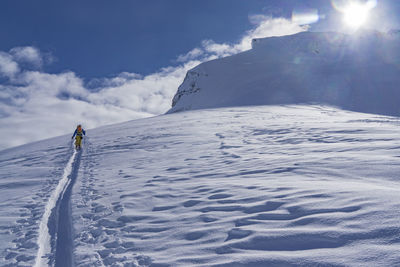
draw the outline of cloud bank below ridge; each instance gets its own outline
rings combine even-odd
[[[164,68],[152,74],[143,77],[138,74],[125,72],[111,78],[104,78],[92,80],[87,83],[75,73],[70,71],[56,74],[52,74],[42,71],[43,65],[51,63],[53,59],[51,55],[42,52],[34,47],[16,47],[7,52],[0,52],[0,122],[2,126],[0,130],[0,149],[11,147],[72,132],[77,123],[82,123],[85,128],[93,128],[103,125],[153,116],[165,113],[171,106],[171,101],[178,87],[182,83],[187,71],[202,62],[235,54],[250,49],[253,38],[294,34],[308,29],[283,18],[269,18],[265,17],[257,23],[253,29],[245,33],[239,41],[233,44],[217,43],[211,40],[205,40],[197,47],[185,54],[177,57],[178,65]]]

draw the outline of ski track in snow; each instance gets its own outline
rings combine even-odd
[[[0,266],[33,266],[39,248],[37,243],[39,228],[47,202],[63,174],[66,165],[72,152],[70,148],[70,142],[66,143],[64,139],[55,138],[42,141],[3,151],[0,152],[0,201],[1,205],[0,212]]]
[[[73,169],[73,165],[76,157],[78,153],[75,149],[69,160],[64,170],[63,175],[54,191],[52,193],[46,205],[44,214],[40,223],[39,230],[39,235],[37,243],[39,248],[37,254],[34,267],[39,267],[48,266],[49,259],[49,255],[51,255],[52,247],[50,230],[48,225],[49,225],[50,216],[52,215],[56,206],[62,199],[66,189],[71,181],[71,174]]]

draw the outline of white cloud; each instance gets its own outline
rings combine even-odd
[[[202,61],[229,56],[241,52],[251,49],[251,40],[257,38],[264,38],[268,37],[289,35],[308,30],[308,25],[301,25],[296,21],[283,18],[273,18],[263,15],[253,15],[249,17],[249,21],[257,26],[255,28],[246,32],[238,42],[233,44],[223,43],[217,43],[212,40],[204,40],[202,43],[202,48],[196,48],[184,55],[180,55],[177,60],[180,62],[186,62],[198,57]]]
[[[17,63],[13,60],[12,56],[7,53],[1,52],[0,53],[0,77],[3,76],[8,77],[6,78],[11,78],[20,71]]]
[[[73,72],[51,74],[42,72],[39,67],[46,63],[45,59],[49,55],[43,55],[38,49],[31,47],[18,47],[13,49],[8,53],[0,52],[0,76],[6,77],[7,81],[0,85],[0,124],[8,127],[0,127],[0,149],[72,132],[77,123],[81,123],[86,128],[92,128],[108,124],[157,115],[164,113],[171,107],[172,98],[185,77],[187,71],[204,61],[231,55],[251,48],[251,40],[254,38],[292,34],[306,29],[285,19],[266,19],[260,21],[254,29],[248,32],[235,44],[216,43],[211,40],[203,41],[200,48],[195,48],[185,55],[178,57],[179,66],[164,68],[152,74],[145,76],[133,73],[124,72],[115,77],[96,79],[87,84]],[[37,68],[26,67],[26,62]]]
[[[177,61],[180,62],[185,62],[199,58],[200,56],[204,54],[204,51],[202,49],[198,48],[194,48],[194,49],[190,51],[186,54],[178,56]]]
[[[214,41],[210,40],[204,40],[202,43],[202,45],[206,51],[210,54],[215,55],[218,57],[223,57],[231,55],[233,52],[234,47],[228,44],[223,43],[221,44],[215,43]]]
[[[283,18],[266,18],[265,20],[261,21],[255,29],[248,31],[246,35],[242,39],[240,43],[235,46],[236,50],[242,51],[247,50],[251,48],[251,43],[252,39],[269,37],[290,35],[308,30],[308,26],[306,25],[302,26],[290,20]]]
[[[164,113],[170,108],[172,99],[176,91],[187,71],[192,68],[200,62],[196,61],[192,61],[178,67],[165,68],[156,73],[144,77],[139,79],[132,79],[116,86],[112,86],[106,87],[96,93],[90,94],[88,98],[89,102],[99,105],[109,105],[116,106],[127,109],[131,109],[148,114],[158,115],[159,114]],[[105,80],[106,85],[110,83]]]
[[[269,20],[270,18],[271,20],[271,17],[263,14],[252,14],[254,15],[249,15],[248,18],[250,23],[255,25],[257,26],[264,22],[265,21]]]
[[[43,59],[41,54],[39,50],[37,48],[33,47],[16,47],[12,49],[11,48],[10,53],[11,54],[14,60],[20,63],[27,63],[32,65],[36,67],[41,67],[43,63]]]
[[[137,79],[141,79],[144,77],[143,76],[139,74],[126,72],[121,73],[115,77],[109,78],[95,78],[88,82],[87,86],[88,88],[99,89],[106,87],[113,87],[122,85],[132,80]]]
[[[159,72],[144,77],[140,75],[131,73],[122,73],[116,77],[99,79],[97,83],[99,87],[92,90],[86,87],[82,79],[72,72],[52,74],[31,70],[21,70],[17,63],[12,60],[12,55],[2,52],[1,57],[4,66],[9,67],[4,69],[8,76],[14,76],[4,84],[0,85],[0,124],[8,127],[0,127],[0,149],[51,137],[71,132],[77,123],[81,123],[87,128],[93,128],[103,125],[152,116],[164,113],[170,108],[172,99],[186,72],[201,62],[192,61],[177,67],[162,68]]]
[[[300,25],[305,25],[315,23],[319,21],[320,17],[317,9],[310,9],[304,8],[302,9],[298,9],[293,11],[292,14],[292,21]]]

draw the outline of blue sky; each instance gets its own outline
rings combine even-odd
[[[247,30],[252,26],[248,20],[248,14],[254,14],[262,12],[266,1],[210,0],[201,1],[187,0],[174,0],[170,1],[160,0],[129,0],[107,1],[102,0],[68,1],[60,1],[48,0],[37,1],[3,0],[0,4],[0,36],[7,36],[0,44],[0,50],[8,50],[16,46],[29,46],[33,45],[44,51],[52,52],[57,59],[57,63],[47,67],[49,71],[57,72],[69,69],[85,77],[99,77],[116,74],[124,71],[148,74],[162,67],[169,66],[177,56],[190,50],[205,39],[211,39],[217,42],[235,41]]]
[[[193,0],[123,0],[113,1],[105,0],[65,1],[43,0],[34,1],[22,0],[1,0],[0,5],[0,50],[6,51],[19,46],[34,46],[45,52],[51,53],[56,60],[55,64],[43,66],[47,72],[58,72],[70,70],[85,78],[110,76],[123,72],[133,72],[146,75],[155,71],[159,68],[176,64],[175,60],[178,55],[185,53],[199,45],[202,40],[211,39],[218,43],[229,42],[237,42],[245,32],[253,27],[248,17],[255,14],[263,14],[269,16],[290,18],[294,9],[315,8],[326,19],[321,19],[316,25],[312,25],[313,30],[335,29],[335,21],[337,14],[329,0],[206,0],[199,1]],[[400,10],[398,0],[387,1],[380,1],[380,8],[395,14]]]
[[[173,96],[188,70],[201,62],[230,55],[250,49],[251,38],[292,34],[302,31],[345,31],[340,13],[333,7],[350,0],[195,0],[78,0],[65,1],[53,0],[0,0],[0,119],[0,149],[70,132],[78,122],[89,128],[112,123],[162,114],[168,110]],[[399,28],[400,0],[379,0],[370,16],[368,27],[383,30]],[[317,14],[317,20],[299,23],[291,17],[295,14]],[[42,128],[47,128],[44,136]]]

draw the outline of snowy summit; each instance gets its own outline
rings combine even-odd
[[[400,266],[400,224],[398,212],[400,205],[400,119],[387,114],[398,115],[400,64],[398,34],[383,34],[376,32],[360,32],[355,35],[308,32],[290,36],[254,40],[251,51],[202,64],[188,72],[174,99],[170,114],[87,130],[80,150],[74,150],[71,134],[0,151],[0,266],[240,266]]]
[[[398,86],[400,82],[400,34],[364,30],[351,35],[332,32],[321,33],[311,32],[304,32],[293,35],[281,37],[272,37],[253,40],[251,50],[232,56],[203,63],[188,72],[186,78],[173,99],[173,107],[169,112],[206,108],[253,105],[279,104],[319,103],[332,105],[355,111],[368,112],[389,115],[400,115],[399,101],[400,97],[400,91]]]

